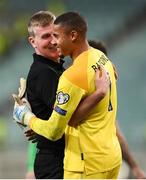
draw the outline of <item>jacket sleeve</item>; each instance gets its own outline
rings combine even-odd
[[[79,103],[85,94],[85,90],[77,86],[66,78],[65,76],[61,76],[58,87],[56,100],[53,112],[51,116],[48,121],[44,121],[40,119],[35,117],[31,118],[29,125],[32,130],[36,132],[36,133],[45,137],[53,141],[55,141],[61,138],[70,119],[73,113],[77,107]]]

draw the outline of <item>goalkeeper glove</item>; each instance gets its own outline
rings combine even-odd
[[[13,119],[20,125],[28,125],[29,123],[29,119],[30,121],[31,117],[35,116],[31,111],[28,101],[26,99],[22,99],[22,101],[17,95],[13,94],[13,99],[14,97],[15,103],[13,113]]]

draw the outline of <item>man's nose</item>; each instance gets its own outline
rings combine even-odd
[[[55,46],[57,46],[57,42],[55,37],[53,35],[52,38],[51,43]]]

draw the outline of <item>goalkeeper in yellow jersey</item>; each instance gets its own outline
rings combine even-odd
[[[66,142],[64,164],[64,178],[91,179],[95,178],[106,179],[113,179],[117,178],[121,162],[121,149],[116,134],[115,122],[117,109],[117,104],[116,81],[112,64],[110,61],[102,52],[90,47],[86,39],[87,25],[85,21],[78,13],[73,12],[69,12],[59,16],[54,23],[54,37],[52,40],[55,45],[59,48],[64,56],[70,55],[73,60],[73,65],[64,72],[59,81],[55,106],[52,115],[47,122],[35,117],[33,113],[24,105],[17,105],[14,109],[14,118],[18,121],[27,125],[37,133],[51,140],[55,141],[63,136],[65,130],[66,136]],[[110,79],[110,83],[109,90],[105,97],[90,111],[87,111],[87,116],[84,116],[81,123],[75,128],[67,125],[68,123],[81,100],[93,93],[95,89],[94,79],[95,73],[99,66],[102,65],[107,72]],[[88,103],[84,105],[84,111],[88,105]]]
[[[123,134],[120,130],[118,126],[118,124],[116,124],[117,134],[118,139],[121,147],[123,159],[125,160],[129,167],[132,172],[133,176],[137,179],[144,179],[146,177],[143,171],[139,165],[138,164],[129,148],[126,140]],[[29,146],[28,157],[28,170],[26,178],[30,178],[33,179],[34,177],[33,170],[33,166],[36,149],[36,145],[31,143],[31,146]],[[100,50],[101,51],[106,55],[107,55],[107,49],[105,44],[101,41],[88,40],[88,42],[90,46]],[[77,117],[76,119],[79,121],[74,120],[68,123],[72,126],[77,126],[80,121]],[[115,70],[115,75],[116,79],[118,79],[118,75],[116,69]],[[32,137],[31,135],[28,137]]]

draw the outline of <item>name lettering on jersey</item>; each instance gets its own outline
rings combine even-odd
[[[108,60],[109,62],[108,58],[106,58],[103,54],[98,61],[98,62],[95,63],[97,64],[92,65],[93,70],[96,72],[97,68],[98,70],[99,65],[105,65],[107,62]]]
[[[64,94],[61,90],[60,92],[58,92],[56,99],[58,103],[56,104],[60,105],[64,104],[68,102],[70,98],[69,94],[65,93]]]

